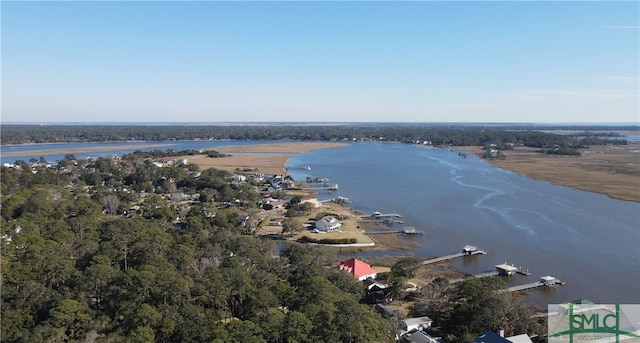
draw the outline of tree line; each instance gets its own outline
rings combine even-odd
[[[1,145],[18,144],[72,142],[115,142],[138,141],[203,140],[276,140],[321,141],[362,140],[389,141],[411,143],[428,141],[435,145],[472,146],[483,146],[489,144],[511,144],[541,148],[550,148],[556,146],[563,148],[580,148],[590,144],[626,144],[625,140],[619,138],[618,134],[611,132],[611,127],[582,127],[519,125],[484,125],[397,123],[383,123],[377,124],[355,123],[351,124],[317,125],[295,125],[291,124],[269,125],[128,125],[2,125],[0,129]],[[560,135],[551,132],[568,128],[581,131],[585,134]],[[639,131],[639,126],[617,127],[618,130]],[[601,136],[596,132],[605,130]]]

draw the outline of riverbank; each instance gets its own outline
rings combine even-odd
[[[617,199],[640,202],[640,142],[631,142],[627,145],[615,145],[593,146],[588,149],[580,149],[581,156],[553,155],[547,155],[535,152],[537,148],[517,147],[512,150],[500,151],[506,157],[503,159],[484,159],[488,162],[497,167],[512,171],[533,179],[544,180],[560,185],[587,191],[604,194]],[[482,158],[485,152],[482,147],[474,146],[456,147],[474,154]]]

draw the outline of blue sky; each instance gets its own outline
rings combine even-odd
[[[640,2],[338,2],[113,2],[1,2],[2,122],[253,122],[257,121],[386,122],[639,122]]]

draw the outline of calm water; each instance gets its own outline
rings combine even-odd
[[[412,226],[425,231],[425,235],[408,238],[419,242],[421,247],[407,251],[383,252],[390,255],[412,253],[420,257],[432,257],[460,251],[465,244],[476,245],[489,253],[485,256],[456,260],[453,265],[463,272],[474,273],[492,270],[495,264],[506,262],[528,269],[532,274],[529,278],[519,275],[508,279],[510,285],[532,282],[545,275],[557,276],[568,283],[555,289],[532,291],[528,299],[542,305],[579,299],[588,299],[605,303],[640,303],[640,203],[612,199],[602,195],[572,189],[534,180],[497,168],[469,154],[465,160],[455,151],[398,144],[374,143],[354,143],[347,147],[318,150],[301,154],[291,159],[289,165],[292,175],[299,180],[307,176],[328,178],[340,185],[340,190],[320,197],[344,196],[351,199],[353,208],[367,212],[377,211],[403,214],[404,226]],[[114,155],[131,152],[136,149],[121,149],[133,143],[52,144],[15,147],[2,147],[2,151],[16,151],[70,148],[89,146],[113,146],[113,151],[86,154],[78,153],[77,157]],[[156,149],[195,149],[234,145],[262,144],[270,142],[241,141],[199,141],[195,142],[168,142],[169,146]],[[39,156],[1,157],[1,163],[40,157]],[[50,161],[61,159],[63,155],[44,155]],[[309,173],[297,167],[308,165],[313,168]],[[147,151],[155,148],[140,148]]]
[[[367,212],[399,213],[403,215],[404,224],[425,231],[425,236],[411,237],[423,246],[409,251],[419,257],[437,256],[460,251],[465,244],[475,245],[487,251],[487,255],[453,262],[463,272],[476,273],[492,270],[495,264],[506,262],[528,269],[533,275],[527,277],[519,275],[508,279],[510,285],[534,282],[541,276],[553,275],[568,283],[556,289],[532,291],[529,299],[541,305],[578,299],[589,299],[606,303],[640,303],[640,203],[612,199],[602,195],[576,190],[526,178],[493,166],[473,156],[463,159],[454,151],[397,144],[373,143],[355,143],[348,147],[320,150],[301,154],[291,160],[289,166],[312,166],[310,173],[292,167],[294,178],[302,179],[307,176],[328,178],[341,187],[339,191],[322,197],[346,196],[352,200],[351,207]],[[382,253],[404,255],[407,251]]]
[[[115,155],[131,153],[137,150],[148,151],[173,149],[178,150],[211,148],[227,146],[262,144],[267,144],[273,142],[239,141],[224,140],[226,141],[182,141],[160,142],[133,142],[111,143],[72,143],[40,144],[9,146],[3,146],[0,148],[2,152],[24,152],[24,155],[8,157],[0,156],[0,163],[13,163],[18,160],[28,161],[32,158],[39,159],[40,156],[44,156],[49,162],[55,162],[63,159],[65,154],[29,154],[28,151],[35,151],[82,148],[98,148],[108,147],[113,149],[106,152],[94,152],[74,153],[75,156],[80,159],[91,157],[103,157],[109,155]],[[163,146],[142,148],[144,146],[153,145],[154,143]]]

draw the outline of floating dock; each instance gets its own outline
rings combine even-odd
[[[440,262],[448,260],[467,256],[480,255],[485,255],[486,252],[477,248],[473,246],[468,245],[464,247],[462,252],[444,256],[432,259],[427,260],[422,262],[423,265],[426,265]]]

